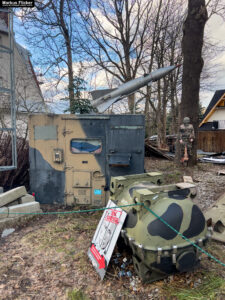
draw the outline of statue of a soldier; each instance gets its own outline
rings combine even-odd
[[[183,163],[188,161],[190,156],[192,155],[192,145],[195,138],[194,129],[192,124],[190,124],[190,119],[189,117],[185,117],[183,120],[183,124],[180,125],[179,137],[179,141],[181,148],[181,162]]]

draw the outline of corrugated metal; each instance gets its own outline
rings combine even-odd
[[[221,152],[225,151],[225,130],[218,130],[216,131],[199,131],[198,134],[198,149],[200,149],[206,152]]]

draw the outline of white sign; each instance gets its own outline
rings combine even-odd
[[[92,241],[91,246],[88,250],[88,256],[97,272],[101,278],[103,280],[113,252],[115,246],[121,230],[126,217],[127,213],[120,208],[112,208],[118,206],[112,201],[110,199],[106,207],[110,209],[105,210],[99,223],[95,233]]]

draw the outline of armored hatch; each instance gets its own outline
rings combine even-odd
[[[134,267],[136,272],[144,282],[149,282],[166,277],[171,273],[188,271],[198,265],[201,256],[198,250],[187,241],[185,240],[144,207],[139,205],[132,208],[124,208],[128,213],[121,235],[126,245],[130,247],[132,251]],[[196,195],[196,187],[192,184],[182,183],[166,185],[162,185],[163,179],[162,174],[154,172],[146,174],[116,177],[112,178],[110,188],[111,194],[111,198],[118,205],[125,205],[135,203],[142,203],[159,216],[175,229],[193,242],[200,246],[204,246],[210,235],[208,231],[204,216],[198,206],[191,201]]]

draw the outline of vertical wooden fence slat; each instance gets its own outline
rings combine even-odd
[[[200,149],[206,152],[224,152],[225,150],[225,130],[219,130],[217,131],[199,131],[198,134],[198,149]]]

